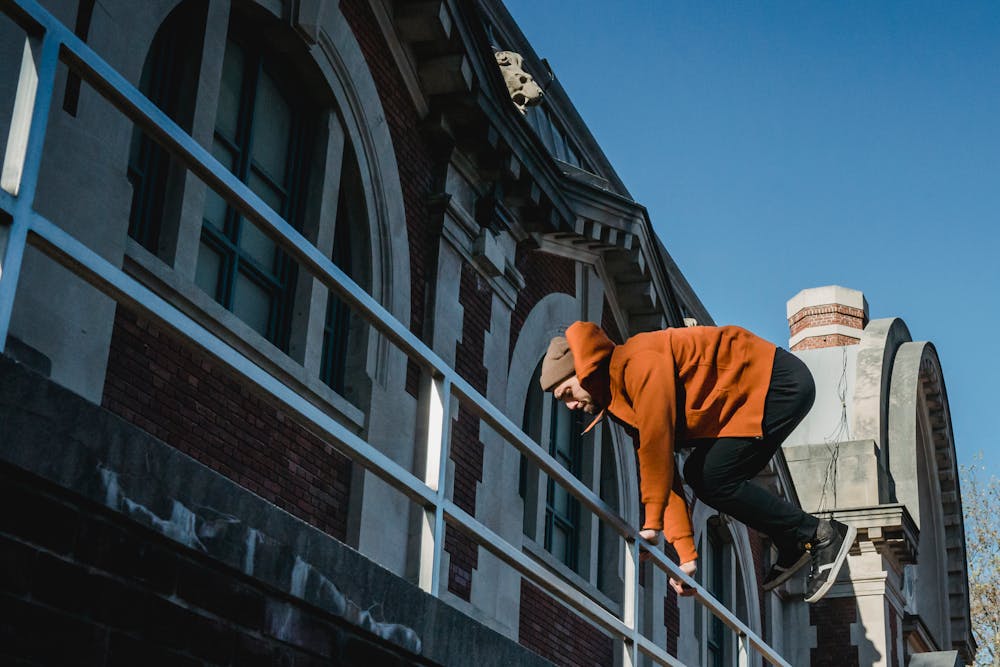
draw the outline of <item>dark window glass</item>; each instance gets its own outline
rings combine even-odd
[[[323,353],[321,365],[321,380],[342,395],[345,392],[348,346],[351,320],[351,311],[342,300],[331,294],[328,300],[324,331]],[[348,275],[352,276],[353,268],[351,245],[351,227],[341,198],[341,203],[338,207],[338,221],[336,227],[332,259],[335,264]]]
[[[139,87],[140,91],[186,131],[190,133],[206,18],[205,3],[187,1],[174,10],[163,23],[155,36],[144,64]],[[159,144],[137,129],[133,133],[127,177],[133,188],[128,234],[152,253],[157,253],[161,230],[168,211],[168,193],[179,186],[185,172],[181,167],[172,167],[170,156]]]
[[[227,41],[212,149],[213,155],[278,214],[298,229],[307,191],[308,149],[315,113],[295,91],[293,81],[261,48],[263,40],[230,28],[233,33]],[[287,349],[290,314],[296,274],[295,266],[268,236],[210,190],[206,198],[196,281],[201,288],[263,336],[282,349]]]
[[[731,574],[732,565],[728,543],[718,534],[723,529],[712,522],[707,529],[709,548],[706,576],[707,574],[706,589],[725,606],[730,607],[732,602],[730,598]],[[706,640],[708,655],[707,664],[713,667],[722,667],[727,664],[730,651],[729,644],[729,632],[721,619],[714,615],[709,616],[709,631]]]
[[[571,568],[576,570],[578,563],[580,516],[580,502],[561,485],[550,478],[547,483],[544,547]],[[550,454],[576,477],[580,478],[581,472],[583,430],[585,426],[576,412],[571,412],[552,397],[553,404],[550,425]]]

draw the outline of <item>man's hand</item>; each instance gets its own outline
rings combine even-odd
[[[660,542],[661,531],[653,529],[644,529],[639,532],[640,537],[647,541],[654,546],[658,546]],[[649,553],[646,549],[642,548],[640,550],[640,562],[646,562],[650,557]]]
[[[670,576],[669,582],[675,591],[679,596],[690,596],[694,594],[694,589],[682,584],[682,582]],[[680,570],[690,577],[693,577],[697,569],[697,561],[693,560],[680,564]]]

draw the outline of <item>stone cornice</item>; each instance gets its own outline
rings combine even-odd
[[[901,504],[885,504],[876,506],[835,510],[831,513],[833,518],[846,524],[855,526],[858,530],[858,544],[869,541],[880,554],[888,558],[897,572],[901,572],[904,565],[916,562],[919,542],[919,531],[905,506]],[[855,546],[851,553],[859,552],[859,547]]]

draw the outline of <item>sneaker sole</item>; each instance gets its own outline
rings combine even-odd
[[[799,560],[787,569],[780,575],[774,579],[762,585],[762,590],[766,592],[770,591],[787,581],[803,567],[810,562],[811,557],[808,551],[803,553]]]
[[[819,601],[829,590],[835,582],[857,535],[857,529],[853,526],[848,526],[848,531],[844,538],[841,548],[834,562],[829,575],[823,585],[811,596],[805,599],[805,602],[812,603]]]

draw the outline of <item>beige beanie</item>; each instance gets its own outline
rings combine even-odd
[[[562,336],[556,336],[551,339],[548,349],[543,359],[540,377],[540,384],[543,391],[550,391],[563,381],[575,374],[574,359],[566,338]]]

